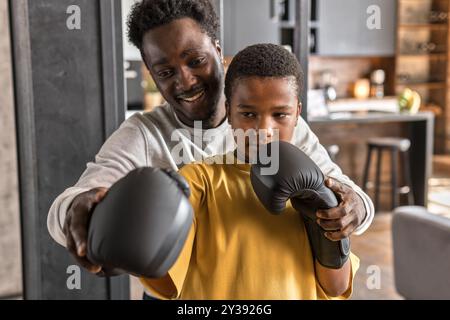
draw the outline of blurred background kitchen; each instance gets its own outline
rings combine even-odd
[[[450,0],[213,0],[220,15],[222,28],[220,37],[227,64],[239,50],[251,44],[269,42],[283,45],[298,56],[304,68],[308,86],[304,96],[305,117],[333,159],[351,179],[366,190],[373,200],[377,212],[372,226],[364,235],[352,237],[353,250],[361,259],[361,268],[356,279],[353,299],[450,298],[449,276],[442,272],[450,267],[450,104],[449,26]],[[19,174],[21,142],[27,136],[21,128],[20,119],[30,119],[18,114],[13,102],[19,99],[12,78],[12,56],[18,54],[7,36],[0,39],[0,87],[8,93],[0,95],[1,132],[0,139],[0,205],[3,209],[0,216],[0,298],[20,299],[28,296],[24,291],[26,279],[31,292],[37,274],[45,272],[64,251],[43,255],[43,268],[28,265],[36,263],[21,243],[29,241],[23,230],[45,232],[45,215],[53,197],[64,189],[54,188],[45,201],[39,202],[39,213],[33,226],[23,225],[26,217],[20,208],[27,210],[23,184],[24,178]],[[120,45],[124,66],[126,113],[117,117],[126,119],[136,112],[147,112],[164,102],[142,61],[140,54],[126,39],[126,18],[135,0],[114,1],[115,23],[122,20]],[[0,28],[10,33],[18,24],[7,17],[12,1],[0,0]],[[48,286],[33,297],[56,298],[61,288],[52,288],[52,280],[43,280],[39,286]],[[141,299],[142,291],[135,279],[130,279],[131,299]],[[48,1],[37,1],[29,8],[39,13]],[[74,180],[59,177],[67,187]],[[380,283],[371,285],[374,276],[379,275]],[[88,6],[87,1],[71,1],[82,6]],[[90,278],[86,283],[95,287],[95,280]],[[59,154],[51,154],[52,161],[57,161]],[[71,298],[91,297],[82,293]],[[83,166],[72,174],[82,174]],[[35,276],[29,276],[25,270],[32,270]],[[70,298],[71,294],[62,293],[62,298]],[[91,156],[98,150],[92,146]],[[43,244],[50,240],[45,234]],[[100,15],[104,14],[100,0]],[[94,294],[94,299],[103,296]]]

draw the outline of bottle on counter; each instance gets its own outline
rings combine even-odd
[[[325,100],[326,102],[335,101],[337,97],[337,92],[335,87],[336,85],[337,79],[333,71],[329,70],[323,70],[320,75],[319,86],[319,88],[323,89],[324,95]]]
[[[384,96],[384,89],[385,75],[385,71],[381,69],[377,69],[379,70],[374,70],[371,74],[371,92],[370,96],[372,97],[379,98],[383,98]]]

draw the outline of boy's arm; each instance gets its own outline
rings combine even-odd
[[[316,281],[317,299],[327,299],[338,300],[349,299],[353,292],[354,283],[354,278],[360,265],[360,261],[358,257],[352,253],[350,253],[349,257],[345,264],[339,269],[332,269],[321,265],[316,259],[314,264],[315,270]]]
[[[180,297],[183,286],[188,270],[194,242],[196,229],[196,221],[195,218],[188,236],[181,252],[175,263],[170,269],[166,275],[160,278],[140,278],[140,280],[147,292],[151,296],[161,300],[176,299]]]
[[[176,287],[169,274],[167,274],[161,278],[153,279],[148,278],[142,281],[146,281],[148,286],[150,286],[160,294],[164,297],[172,297],[176,295]]]
[[[189,185],[190,193],[189,200],[194,212],[194,220],[187,239],[179,256],[174,264],[169,271],[164,277],[156,279],[140,278],[140,280],[150,295],[156,298],[165,300],[170,299],[179,299],[189,267],[191,257],[193,248],[197,226],[197,222],[196,215],[204,205],[207,185],[204,181],[208,181],[206,173],[200,169],[201,167],[197,164],[189,164],[182,167],[178,173],[185,178]]]
[[[315,268],[316,276],[322,288],[328,296],[335,297],[343,295],[348,289],[350,284],[351,276],[351,261],[349,258],[344,265],[339,269],[333,269],[327,268],[323,266],[315,259]]]

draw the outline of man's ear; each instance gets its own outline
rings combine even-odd
[[[141,53],[142,59],[150,75],[156,86],[159,91],[161,91],[159,85],[159,84],[155,79],[155,77],[151,69],[150,69],[148,64],[144,53]]]
[[[144,64],[149,72],[150,72],[150,69],[148,64],[147,61],[144,51],[141,49],[140,51],[142,60],[144,63]]]
[[[220,47],[220,43],[219,40],[215,40],[214,44],[217,52],[218,52],[220,58],[222,63],[224,63],[224,58],[221,46]]]

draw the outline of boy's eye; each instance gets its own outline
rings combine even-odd
[[[241,115],[246,118],[255,118],[256,116],[256,114],[252,112],[241,112]]]
[[[289,114],[285,113],[278,113],[274,114],[274,117],[277,118],[281,118],[281,119],[285,118],[289,116]]]

